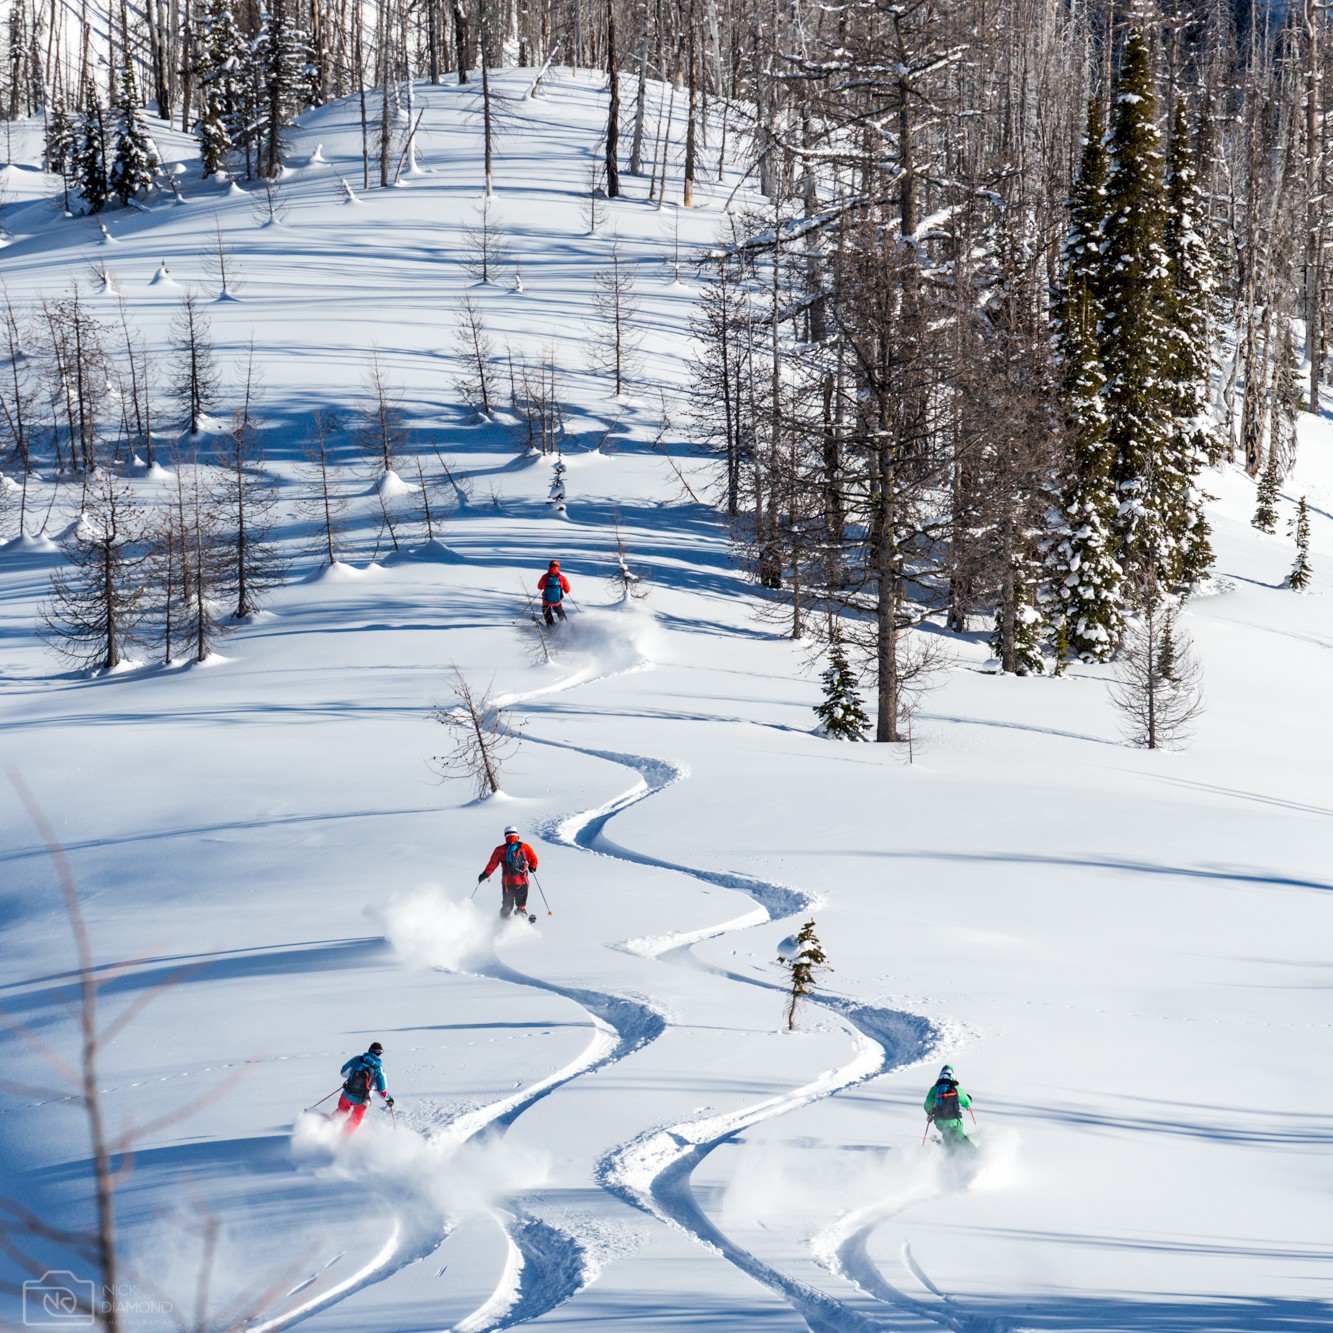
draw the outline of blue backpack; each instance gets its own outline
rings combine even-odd
[[[504,855],[504,862],[505,868],[504,877],[509,880],[516,880],[525,883],[530,868],[524,851],[522,840],[517,839],[507,844]]]

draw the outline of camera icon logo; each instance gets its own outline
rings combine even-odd
[[[94,1282],[79,1278],[65,1269],[45,1272],[40,1279],[25,1281],[22,1291],[23,1324],[32,1327],[89,1328],[95,1323],[96,1295]]]

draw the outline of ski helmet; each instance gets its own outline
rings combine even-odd
[[[549,566],[550,569],[554,571],[558,571],[560,567],[560,562],[557,560],[551,560]]]
[[[507,837],[512,836],[518,836],[519,831],[516,826],[510,825],[504,829],[504,836]]]
[[[939,1079],[955,1079],[954,1069],[951,1065],[946,1064],[942,1068],[939,1075]]]
[[[373,1041],[368,1048],[370,1054],[378,1056],[383,1054],[383,1045],[378,1041]]]

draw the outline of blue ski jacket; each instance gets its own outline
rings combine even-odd
[[[353,1070],[362,1065],[366,1066],[370,1073],[368,1084],[370,1094],[377,1092],[383,1097],[387,1097],[387,1089],[380,1058],[368,1052],[352,1058],[343,1066],[341,1072],[345,1080],[349,1077]],[[354,1096],[344,1089],[342,1095],[352,1104],[363,1104],[369,1101],[370,1097],[361,1098]]]

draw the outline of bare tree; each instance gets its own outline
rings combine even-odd
[[[589,235],[596,235],[603,223],[607,213],[605,181],[605,160],[594,151],[585,174],[585,185],[581,200],[581,217]]]
[[[331,450],[330,436],[337,428],[336,421],[316,410],[312,416],[305,445],[304,492],[297,504],[298,511],[312,523],[318,536],[318,547],[328,565],[337,564],[339,542],[343,532],[347,500],[337,488],[334,461]]]
[[[4,310],[0,315],[0,356],[5,361],[0,376],[0,459],[16,469],[19,477],[18,522],[20,536],[26,531],[29,483],[34,470],[33,452],[37,388],[33,380],[31,359],[25,348],[27,327],[14,308],[8,292],[3,291]]]
[[[220,489],[196,458],[179,456],[174,461],[174,486],[167,519],[175,528],[173,544],[177,553],[176,574],[175,622],[180,636],[188,642],[195,661],[206,661],[226,631],[218,615],[226,597],[232,569],[229,546],[224,537],[222,518],[217,506]]]
[[[637,319],[639,306],[636,294],[634,268],[621,254],[618,241],[613,240],[611,246],[611,264],[594,275],[596,287],[591,301],[598,320],[594,325],[589,357],[593,368],[613,378],[613,394],[620,396],[627,380],[641,365],[640,347],[642,338]]]
[[[495,345],[486,330],[482,315],[469,293],[464,292],[462,310],[454,328],[453,349],[461,367],[455,381],[466,402],[476,410],[489,417],[495,392]]]
[[[523,359],[513,390],[514,406],[523,413],[528,447],[538,449],[543,455],[559,450],[565,436],[564,409],[561,400],[561,385],[555,346],[550,344],[544,351],[538,363],[534,366]]]
[[[124,345],[124,362],[120,369],[121,398],[125,432],[130,442],[131,455],[138,456],[141,448],[144,465],[151,467],[154,460],[153,415],[153,393],[154,375],[153,364],[142,337],[136,337],[130,322],[126,304],[123,299],[119,302],[121,331]]]
[[[233,250],[226,243],[219,218],[215,214],[214,243],[204,258],[205,273],[218,285],[217,301],[235,301],[242,286],[239,275],[239,268]]]
[[[649,583],[643,574],[632,567],[620,520],[620,512],[613,510],[615,569],[610,578],[610,582],[619,593],[622,601],[639,600],[647,597],[651,589]]]
[[[171,324],[172,376],[167,392],[181,407],[191,435],[197,435],[207,414],[217,403],[220,386],[220,375],[215,360],[209,322],[195,293],[186,293]]]
[[[406,439],[401,392],[390,383],[377,348],[372,348],[370,365],[364,380],[368,393],[368,402],[359,412],[356,430],[357,439],[383,477],[396,472]]]
[[[255,379],[253,345],[247,366],[243,403],[236,413],[230,429],[217,440],[215,452],[219,472],[214,490],[214,506],[220,523],[229,567],[225,581],[235,599],[234,618],[243,620],[258,611],[266,593],[282,582],[286,566],[275,540],[277,481],[266,469],[260,431],[254,413]]]
[[[1178,748],[1192,735],[1192,724],[1203,709],[1201,670],[1188,635],[1178,621],[1179,607],[1173,599],[1163,594],[1155,581],[1150,580],[1140,589],[1138,614],[1129,622],[1121,653],[1117,680],[1110,687],[1110,697],[1121,717],[1124,733],[1131,744],[1151,749]]]
[[[508,261],[506,234],[497,209],[488,195],[476,205],[474,220],[464,230],[464,256],[462,262],[466,272],[477,282],[487,284],[497,281]]]
[[[87,474],[97,466],[109,372],[104,326],[89,313],[76,286],[68,297],[53,301],[43,300],[41,305],[44,330],[45,396],[51,405],[52,438],[58,470],[64,465],[60,442],[62,434],[69,446],[68,463],[69,469]]]
[[[124,661],[147,611],[142,571],[147,533],[143,515],[126,483],[107,469],[97,468],[87,482],[84,514],[62,546],[70,568],[51,573],[51,597],[39,610],[43,636],[61,655],[84,669],[113,670]]]
[[[290,214],[290,207],[282,193],[281,180],[277,177],[261,176],[259,182],[259,191],[254,195],[250,211],[256,223],[265,227],[282,225]]]
[[[495,701],[489,690],[477,690],[467,680],[456,666],[452,669],[455,703],[448,705],[435,705],[431,717],[447,728],[453,740],[453,746],[446,754],[434,757],[444,775],[459,774],[470,778],[479,797],[499,793],[502,767],[517,749],[518,741],[513,731],[508,710]]]

